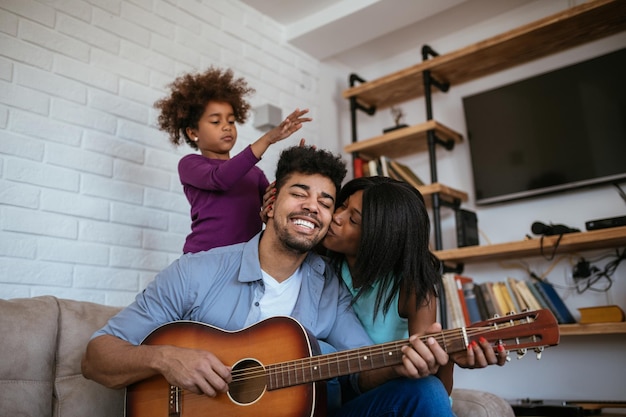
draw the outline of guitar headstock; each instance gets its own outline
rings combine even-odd
[[[552,312],[546,308],[498,317],[472,324],[467,330],[469,340],[476,339],[482,336],[490,342],[496,349],[499,344],[503,344],[506,350],[516,350],[519,357],[523,356],[528,348],[534,348],[539,360],[544,347],[558,345],[560,338],[558,322]]]

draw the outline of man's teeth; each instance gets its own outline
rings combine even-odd
[[[294,224],[306,227],[312,229],[314,228],[314,224],[311,222],[304,220],[300,219],[296,219],[294,222]]]

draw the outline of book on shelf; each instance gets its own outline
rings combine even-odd
[[[489,318],[493,317],[497,314],[500,315],[494,304],[494,301],[492,295],[494,290],[489,290],[491,286],[489,282],[484,282],[479,284],[480,291],[482,292],[483,298],[485,302],[485,305]]]
[[[480,310],[477,297],[475,290],[476,286],[472,279],[468,278],[470,280],[462,284],[463,294],[468,312],[469,320],[466,324],[470,324],[478,322],[482,320],[488,319],[488,317],[483,317]]]
[[[520,312],[528,310],[531,310],[522,296],[519,291],[518,285],[518,280],[507,276],[506,284],[509,291],[512,295],[513,300],[516,305],[516,312]]]
[[[368,162],[369,176],[376,176],[380,175],[379,168],[379,164],[378,159],[373,159]]]
[[[461,307],[461,310],[463,314],[464,320],[465,325],[470,325],[471,321],[464,291],[463,286],[466,283],[470,283],[474,281],[471,278],[463,276],[456,274],[458,275],[454,275],[454,278]]]
[[[390,159],[388,166],[390,174],[392,173],[403,180],[411,185],[416,188],[425,185],[423,181],[406,165]]]
[[[355,157],[353,163],[354,178],[358,178],[363,176],[363,167],[364,161],[363,159],[359,157]]]
[[[487,320],[494,317],[489,315],[489,311],[488,311],[482,291],[478,283],[473,283],[473,292],[476,298],[481,319],[482,320]]]
[[[592,323],[599,323],[622,322],[625,320],[625,315],[623,310],[618,305],[608,305],[606,306],[598,306],[577,308],[580,314],[579,323],[585,324]]]
[[[527,282],[522,280],[516,280],[515,285],[518,291],[518,293],[523,300],[525,304],[529,310],[538,310],[542,308],[542,306],[536,298],[528,287]]]
[[[378,159],[379,170],[379,174],[386,177],[390,177],[389,168],[389,158],[386,157],[381,155]]]
[[[492,302],[494,306],[495,314],[502,316],[506,315],[507,311],[507,307],[503,299],[499,289],[498,283],[488,282],[486,286],[491,298]]]
[[[448,328],[460,328],[465,326],[465,319],[463,313],[455,279],[453,273],[444,273],[442,277],[447,309],[448,324]]]
[[[549,282],[538,280],[532,283],[538,291],[545,299],[550,309],[554,314],[560,324],[567,324],[576,323],[576,321],[561,298],[552,285]]]
[[[383,155],[377,158],[368,160],[363,160],[361,171],[363,176],[386,176],[397,180],[406,182],[416,188],[425,185],[421,178],[406,165]]]
[[[539,305],[539,308],[546,308],[550,310],[550,306],[549,306],[547,301],[546,300],[536,287],[533,282],[529,281],[526,281],[526,286],[533,296]]]
[[[493,284],[497,287],[495,291],[498,293],[499,299],[504,315],[515,313],[519,312],[518,306],[514,302],[511,294],[505,282],[497,282]]]

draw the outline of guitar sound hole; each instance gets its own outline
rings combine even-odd
[[[244,405],[255,402],[264,392],[266,388],[266,374],[263,366],[258,362],[252,359],[245,359],[234,365],[232,369],[232,381],[229,386],[228,396],[235,402]]]

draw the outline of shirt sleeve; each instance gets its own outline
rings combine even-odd
[[[106,334],[112,335],[138,346],[155,329],[167,323],[182,319],[188,307],[186,296],[190,292],[186,284],[190,281],[185,278],[183,257],[173,263],[157,275],[153,281],[145,289],[136,296],[135,301],[119,313],[110,319],[104,327],[94,333],[93,338]]]
[[[210,190],[228,190],[252,169],[260,160],[253,153],[249,145],[244,150],[230,159],[223,161],[216,161],[197,154],[188,155],[182,158],[179,163],[178,168],[180,180],[183,185],[189,185],[199,189]]]

